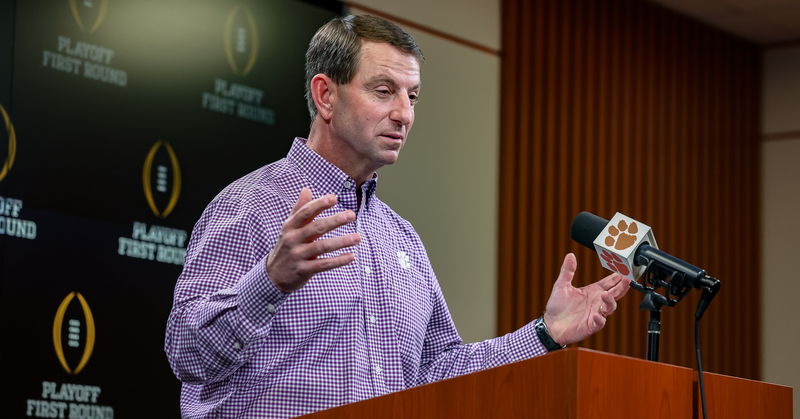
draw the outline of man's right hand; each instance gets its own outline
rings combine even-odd
[[[321,212],[334,206],[337,202],[336,196],[331,194],[312,200],[312,194],[309,188],[303,188],[300,192],[299,197],[289,216],[285,221],[275,246],[267,258],[266,267],[267,275],[280,291],[289,292],[299,289],[315,274],[351,263],[356,258],[352,252],[332,257],[319,258],[320,255],[358,244],[361,236],[356,233],[320,240],[316,239],[331,231],[356,219],[354,211],[347,210],[328,217],[314,220]]]

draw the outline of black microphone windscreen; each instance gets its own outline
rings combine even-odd
[[[589,212],[583,211],[576,216],[573,221],[571,227],[571,238],[575,241],[594,251],[596,250],[593,243],[595,239],[601,232],[607,224],[608,220],[595,215]]]

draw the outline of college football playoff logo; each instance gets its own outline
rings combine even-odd
[[[228,15],[225,24],[223,35],[225,54],[230,67],[233,73],[239,76],[246,76],[252,69],[255,64],[257,58],[259,43],[257,28],[253,14],[246,6],[235,6]]]
[[[70,7],[73,17],[81,31],[89,33],[94,33],[102,23],[106,16],[108,9],[108,0],[69,0]]]
[[[91,357],[95,341],[95,325],[92,313],[85,298],[79,292],[71,292],[63,300],[58,307],[53,324],[53,343],[57,358],[64,369],[69,374],[76,375],[82,371]],[[76,300],[79,304],[71,304]],[[77,364],[74,368],[70,366]],[[83,335],[83,341],[80,340]]]
[[[169,143],[159,140],[150,149],[146,157],[143,168],[143,185],[145,197],[150,208],[156,217],[165,218],[175,209],[181,190],[181,172],[176,153]]]
[[[9,116],[4,107],[0,104],[0,111],[5,129],[5,134],[7,137],[7,141],[1,141],[7,144],[7,152],[0,171],[0,182],[6,177],[13,166],[16,154],[16,137],[14,128]]]

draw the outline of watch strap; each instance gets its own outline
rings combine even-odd
[[[534,321],[534,327],[536,334],[540,341],[543,345],[549,352],[557,350],[564,349],[567,345],[561,345],[556,342],[552,337],[549,332],[542,316]]]

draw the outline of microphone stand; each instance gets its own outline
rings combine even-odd
[[[688,291],[694,287],[702,289],[702,296],[695,314],[697,321],[701,318],[711,301],[716,295],[720,288],[720,281],[708,275],[703,270],[701,276],[696,279],[690,279],[682,272],[673,269],[666,264],[658,260],[640,255],[637,260],[640,265],[646,265],[641,284],[636,281],[631,281],[631,287],[645,294],[640,309],[651,311],[647,328],[648,338],[647,359],[651,361],[658,361],[661,329],[660,315],[662,306],[674,306],[685,296]],[[665,296],[656,291],[659,287],[665,287]]]
[[[644,310],[649,310],[647,360],[658,362],[661,327],[660,318],[662,306],[673,306],[679,302],[692,287],[702,289],[702,295],[695,313],[695,346],[698,370],[698,377],[702,408],[703,418],[706,418],[706,406],[705,391],[699,342],[699,321],[711,302],[719,291],[720,287],[720,281],[708,275],[702,270],[695,276],[687,277],[685,273],[672,268],[666,263],[640,255],[637,260],[640,265],[646,265],[641,284],[636,281],[631,281],[631,287],[645,294],[644,298],[639,307]],[[661,294],[655,291],[660,287],[665,287],[665,295]]]
[[[644,293],[645,295],[639,309],[645,310],[649,310],[649,320],[647,328],[647,334],[648,338],[647,345],[647,360],[658,362],[659,354],[661,327],[660,317],[661,313],[661,308],[665,305],[670,306],[674,306],[674,302],[662,295],[656,292],[654,288],[650,288],[642,285],[635,281],[630,284],[636,290]]]
[[[661,306],[668,305],[669,301],[666,297],[654,292],[648,292],[639,307],[643,310],[649,310],[649,320],[647,328],[648,337],[647,356],[647,360],[658,362],[660,341],[661,327],[660,317],[661,313]]]
[[[672,284],[666,280],[680,276],[679,273],[665,269],[656,260],[649,260],[643,276],[642,284],[635,281],[631,281],[631,287],[645,295],[640,305],[640,309],[649,311],[649,319],[647,327],[647,360],[658,362],[661,330],[661,307],[666,306],[672,307],[684,296],[689,288],[682,284]],[[657,292],[658,287],[666,287],[667,295],[673,294],[677,298],[670,298]]]

